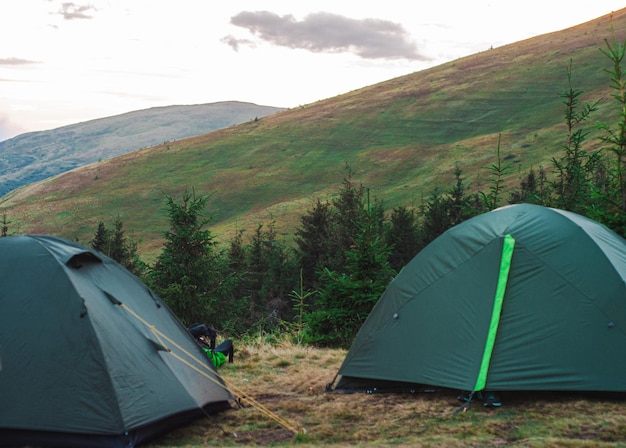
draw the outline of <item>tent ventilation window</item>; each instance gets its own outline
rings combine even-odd
[[[157,308],[161,308],[161,304],[158,298],[153,292],[153,291],[148,288],[146,288],[148,293],[155,303],[157,307]]]
[[[115,305],[122,305],[122,302],[117,299],[111,294],[106,291],[102,290],[102,291],[107,298]]]
[[[101,263],[101,261],[98,257],[93,254],[89,252],[82,252],[72,256],[65,264],[70,267],[75,269],[79,269],[86,265],[94,263]]]

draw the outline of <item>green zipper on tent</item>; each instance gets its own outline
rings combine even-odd
[[[511,235],[507,234],[504,238],[500,267],[494,302],[490,324],[484,351],[477,380],[473,391],[479,391],[484,389],[486,384],[488,371],[498,329],[502,307],[508,279],[515,242],[515,240]]]

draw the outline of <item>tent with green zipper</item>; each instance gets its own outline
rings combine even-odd
[[[77,447],[133,447],[200,416],[230,408],[232,397],[211,363],[191,335],[161,300],[125,268],[100,253],[64,239],[49,236],[22,235],[0,238],[0,446]]]
[[[574,213],[530,204],[518,204],[497,209],[470,219],[448,230],[419,252],[391,282],[360,329],[339,371],[335,390],[355,390],[376,391],[425,387],[446,388],[464,391],[626,391],[626,240],[599,223]]]

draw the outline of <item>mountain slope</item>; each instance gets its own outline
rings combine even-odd
[[[549,166],[551,157],[560,152],[566,138],[561,93],[568,88],[566,71],[571,61],[573,66],[573,86],[585,90],[584,101],[605,97],[594,120],[615,122],[616,114],[611,110],[609,78],[604,69],[610,68],[610,62],[600,51],[613,26],[615,30],[626,30],[626,9],[569,29],[487,51],[429,69],[363,88],[340,96],[192,138],[148,148],[94,164],[18,190],[0,199],[0,213],[6,213],[13,231],[50,233],[88,242],[100,221],[111,222],[119,215],[131,237],[139,241],[139,249],[148,259],[158,251],[168,224],[163,205],[165,195],[176,197],[187,187],[201,194],[213,194],[208,209],[214,217],[212,231],[222,242],[234,236],[239,228],[251,230],[261,222],[275,221],[277,230],[290,238],[302,215],[317,200],[335,192],[351,170],[354,180],[370,187],[372,196],[384,199],[387,209],[401,205],[414,206],[436,186],[449,187],[455,166],[460,166],[469,184],[486,189],[486,168],[495,162],[498,135],[502,136],[501,154],[519,170],[508,182],[515,183],[532,167]],[[591,134],[588,141],[597,145],[597,134]],[[623,41],[623,31],[616,38]]]
[[[80,123],[46,131],[28,133],[0,142],[0,197],[18,187],[103,159],[107,159],[145,147],[183,138],[206,133],[211,131],[275,113],[284,109],[239,102],[221,102],[208,104],[158,107]]]

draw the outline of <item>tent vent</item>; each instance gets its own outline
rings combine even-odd
[[[155,303],[157,307],[157,308],[161,308],[161,304],[159,301],[158,296],[157,298],[151,289],[147,288],[148,293]]]
[[[111,294],[106,291],[102,290],[102,291],[109,300],[115,305],[122,305],[122,302],[117,299]]]
[[[66,264],[71,268],[78,269],[82,268],[84,264],[95,263],[93,262],[101,263],[102,261],[96,256],[90,252],[82,252],[74,255],[68,260]]]
[[[171,352],[171,350],[169,349],[159,342],[158,342],[151,338],[148,338],[149,341],[152,345],[157,351]]]

